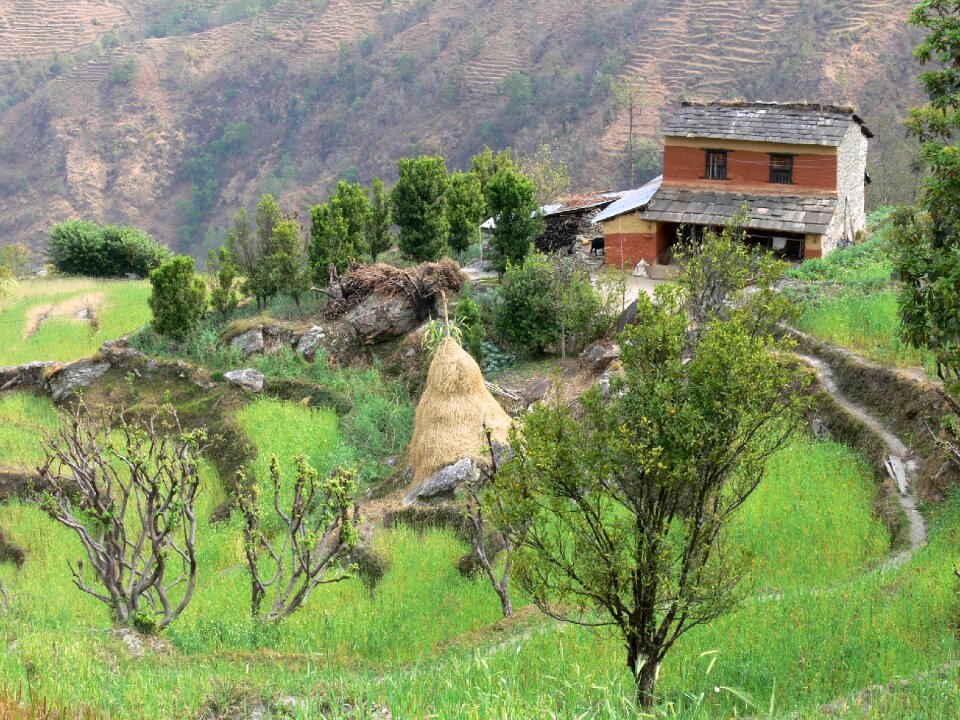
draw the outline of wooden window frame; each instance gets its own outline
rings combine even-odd
[[[794,179],[795,155],[782,153],[770,153],[770,173],[769,182],[772,184],[795,184]],[[789,167],[778,167],[775,163],[779,160],[789,160]]]
[[[706,148],[705,151],[705,179],[716,181],[723,181],[728,179],[729,154],[727,150]],[[715,156],[722,156],[722,164],[711,163],[711,159]],[[712,170],[718,168],[721,170],[721,176],[717,177],[713,175]]]

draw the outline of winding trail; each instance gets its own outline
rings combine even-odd
[[[912,454],[908,446],[878,419],[861,406],[854,403],[840,391],[832,369],[828,363],[821,358],[799,353],[794,353],[800,360],[814,369],[825,389],[837,403],[868,426],[886,444],[890,455],[898,456],[903,459],[908,481],[907,493],[897,493],[897,499],[908,520],[909,526],[909,546],[891,556],[878,569],[895,568],[907,562],[927,541],[927,527],[924,517],[917,508],[918,500],[915,493],[913,478],[916,467],[916,461],[910,458]]]

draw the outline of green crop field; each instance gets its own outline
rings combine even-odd
[[[24,568],[1,567],[0,575],[12,594],[11,612],[0,617],[0,636],[12,650],[0,655],[0,685],[78,707],[85,704],[112,717],[195,717],[200,709],[299,697],[294,717],[311,717],[347,703],[368,708],[389,707],[395,717],[514,717],[633,718],[631,681],[615,636],[548,622],[518,597],[518,618],[500,624],[497,597],[483,580],[461,578],[454,564],[467,548],[448,531],[379,530],[374,544],[391,565],[373,592],[357,580],[318,589],[306,608],[282,625],[263,627],[249,618],[249,585],[244,572],[242,538],[236,519],[215,526],[204,521],[199,538],[201,576],[194,602],[165,635],[167,645],[140,658],[127,651],[103,607],[71,586],[64,565],[81,551],[75,539],[32,505],[15,504],[0,508],[0,527],[29,553]],[[662,689],[675,717],[725,718],[734,713],[788,718],[789,712],[856,695],[863,688],[899,677],[909,682],[904,692],[884,699],[907,712],[923,700],[927,717],[954,717],[958,699],[955,685],[941,688],[932,672],[955,657],[955,600],[949,565],[960,548],[958,504],[952,501],[937,512],[930,545],[899,570],[877,570],[890,551],[888,534],[871,512],[875,489],[871,472],[854,453],[835,443],[798,439],[775,458],[766,479],[731,529],[733,540],[753,553],[755,563],[743,609],[687,636],[661,671]],[[337,419],[330,413],[264,399],[242,408],[236,419],[256,444],[258,478],[270,453],[305,453],[319,469],[339,461]],[[219,478],[205,465],[202,519],[224,498]],[[39,427],[50,419],[36,408],[29,415]],[[940,688],[931,706],[927,687]]]
[[[54,429],[58,421],[56,410],[49,399],[23,393],[0,395],[0,467],[23,468],[33,468],[43,460],[43,453],[38,441],[38,434]]]
[[[0,365],[14,365],[36,360],[72,361],[93,354],[104,341],[117,338],[146,324],[151,319],[147,301],[150,290],[147,281],[126,281],[77,278],[26,279],[13,285],[9,293],[0,299]]]

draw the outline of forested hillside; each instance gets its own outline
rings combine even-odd
[[[634,79],[635,180],[653,174],[659,161],[656,140],[662,116],[684,98],[808,99],[857,104],[877,134],[872,163],[874,202],[901,199],[912,188],[899,118],[917,93],[910,53],[917,37],[903,25],[910,3],[903,0],[578,0],[181,0],[163,3],[145,0],[0,0],[0,236],[41,246],[52,222],[73,216],[139,225],[182,251],[200,254],[234,210],[268,191],[302,211],[338,178],[392,177],[399,155],[442,151],[456,166],[485,144],[531,152],[545,141],[568,163],[575,189],[617,187],[631,182],[628,157],[630,102],[618,102],[617,86]]]

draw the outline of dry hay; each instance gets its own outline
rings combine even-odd
[[[409,300],[416,310],[419,318],[425,318],[437,297],[442,293],[451,294],[459,292],[466,279],[458,265],[450,259],[437,262],[425,263],[413,268],[405,269],[385,264],[365,265],[352,269],[338,281],[336,289],[332,286],[331,300],[326,309],[326,316],[331,319],[340,317],[374,293],[385,298],[403,298]]]
[[[434,357],[429,370],[424,391],[416,410],[414,432],[410,448],[410,459],[414,473],[413,482],[417,483],[431,476],[438,470],[467,457],[484,458],[487,451],[484,427],[488,428],[494,441],[507,443],[511,419],[486,388],[481,370],[474,359],[452,338],[448,337],[443,340]]]
[[[30,307],[26,312],[26,321],[23,331],[23,338],[28,339],[36,333],[44,322],[51,318],[73,316],[77,319],[85,319],[96,331],[98,322],[96,310],[104,298],[104,293],[91,293],[71,298],[57,304],[42,304]],[[84,310],[88,311],[87,318],[79,318],[79,314]]]

